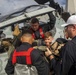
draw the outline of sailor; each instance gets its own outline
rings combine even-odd
[[[26,56],[23,55],[24,53],[23,54],[22,53],[20,54],[20,52],[25,52],[25,54],[27,55],[26,53],[29,50],[31,51],[30,56],[31,56],[31,61],[33,66],[35,66],[37,70],[38,73],[38,75],[49,75],[49,67],[48,67],[48,63],[44,60],[43,56],[40,50],[37,49],[34,49],[32,48],[32,44],[34,40],[34,38],[32,37],[32,32],[30,30],[26,30],[22,33],[22,36],[21,36],[21,42],[23,43],[19,47],[16,48],[16,50],[12,54],[10,57],[7,64],[5,70],[7,74],[10,75],[14,74],[14,68],[16,63],[18,63],[18,64],[26,65],[28,63],[30,64],[30,60],[28,58],[26,59]],[[15,57],[17,53],[18,54],[18,51],[21,56]],[[18,58],[15,60],[15,58]],[[19,74],[22,75],[22,74]],[[26,60],[28,60],[26,61]],[[23,72],[24,73],[24,71]],[[25,51],[26,51],[26,52]],[[23,55],[23,56],[22,55]],[[22,69],[21,69],[22,70]]]
[[[60,56],[61,59],[58,61],[55,60],[54,56],[50,50],[48,48],[46,53],[45,51],[46,56],[50,56],[48,57],[50,58],[54,71],[55,69],[56,75],[76,75],[76,15],[73,15],[69,17],[66,23],[66,24],[61,25],[66,29],[66,30],[68,34],[68,37],[72,38],[72,40],[68,41],[62,48]]]
[[[50,15],[50,23],[46,25],[40,25],[39,20],[36,18],[32,18],[31,20],[29,29],[33,32],[33,36],[35,40],[38,40],[40,45],[42,45],[40,43],[40,41],[41,43],[44,38],[44,33],[51,30],[54,26],[55,24],[56,19],[54,15],[51,13],[50,13],[49,17]],[[21,33],[19,30],[18,26],[16,27],[15,28],[13,35],[16,36],[16,39],[14,43],[15,48],[17,44],[16,43],[20,44],[18,42],[18,41],[20,37],[20,33]],[[26,27],[25,29],[24,27],[22,31],[26,29]],[[40,39],[40,40],[39,41],[39,39]]]
[[[39,23],[39,20],[36,18],[32,18],[30,23],[31,27],[32,32],[33,30],[33,35],[35,39],[44,39],[44,33],[51,30],[53,25],[53,27],[54,27],[56,19],[55,18],[53,14],[51,12],[50,14],[50,24],[45,25],[43,26],[42,24],[42,27]]]

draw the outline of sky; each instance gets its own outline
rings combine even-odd
[[[61,5],[62,5],[66,4],[66,0],[54,0],[57,2]]]
[[[30,5],[38,4],[33,0],[0,0],[0,11],[1,15],[0,16],[10,13],[14,11],[17,11],[18,8],[20,8]],[[56,3],[57,1],[60,5],[61,6],[65,6],[66,2],[66,0],[55,0]]]
[[[61,7],[62,5],[65,10],[66,0],[54,0],[54,1],[59,3]]]

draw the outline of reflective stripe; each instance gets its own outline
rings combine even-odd
[[[26,58],[26,64],[30,65],[31,64],[32,64],[31,60],[31,56],[30,55],[33,49],[34,50],[33,48],[32,48],[30,48],[26,51],[22,51],[18,52],[15,50],[13,54],[12,62],[14,65],[17,61],[16,57],[17,59],[17,56],[25,56]]]

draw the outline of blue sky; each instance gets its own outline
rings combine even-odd
[[[57,2],[62,6],[66,4],[66,0],[55,0],[53,1]]]
[[[64,11],[65,10],[66,2],[66,0],[55,0],[53,1],[58,2],[58,3],[62,8],[63,6]]]

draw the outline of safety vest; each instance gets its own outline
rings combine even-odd
[[[43,40],[44,39],[44,35],[43,31],[41,27],[39,27],[39,30],[40,36]],[[36,38],[34,33],[33,32],[33,37]]]
[[[27,65],[31,65],[32,64],[31,59],[31,55],[30,55],[33,49],[34,50],[33,48],[30,48],[26,51],[22,51],[18,52],[15,50],[13,54],[12,63],[12,64],[16,64],[17,60],[17,58],[16,60],[17,56],[25,56],[26,58],[26,63]]]

